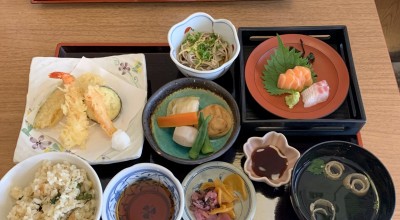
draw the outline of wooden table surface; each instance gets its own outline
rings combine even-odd
[[[27,0],[1,0],[0,5],[0,173],[0,178],[14,165],[12,160],[24,113],[30,64],[33,57],[42,56],[54,56],[56,44],[62,42],[154,43],[167,42],[167,32],[172,25],[182,20],[192,13],[202,11],[210,14],[215,18],[227,18],[237,27],[299,26],[310,25],[347,25],[355,67],[368,121],[362,130],[362,138],[365,147],[376,155],[386,166],[391,174],[396,186],[400,185],[400,103],[400,97],[376,8],[373,0],[337,0],[333,1],[319,0],[308,1],[304,0],[252,1],[226,2],[156,3],[95,3],[73,4],[32,4]],[[395,210],[394,219],[400,219],[400,209]],[[400,204],[400,190],[397,190],[397,204]]]

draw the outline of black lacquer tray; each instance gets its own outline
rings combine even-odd
[[[148,78],[148,95],[149,97],[159,88],[166,83],[177,78],[184,77],[178,70],[175,65],[170,59],[169,54],[169,48],[167,44],[75,44],[62,43],[57,46],[56,53],[56,57],[72,57],[79,58],[83,56],[90,58],[124,54],[131,53],[145,53]],[[298,219],[291,205],[288,186],[284,186],[277,188],[270,187],[264,183],[253,182],[257,195],[257,211],[254,219]],[[146,162],[157,163],[171,170],[178,179],[182,182],[185,177],[195,166],[178,164],[165,159],[159,155],[151,148],[149,144],[145,140],[143,148],[142,156],[138,159],[130,161],[105,165],[93,165],[102,183],[103,189],[106,187],[111,178],[121,170],[138,163]],[[341,140],[359,144],[362,144],[359,133],[338,135],[338,134],[326,132],[313,136],[308,136],[301,132],[297,132],[277,131],[286,135],[289,145],[298,149],[301,153],[317,143],[330,140]],[[267,132],[242,128],[238,138],[232,148],[215,160],[228,162],[242,168],[245,160],[244,154],[242,148],[247,139],[252,136],[262,136]],[[238,60],[225,75],[214,81],[227,89],[233,95],[236,100],[239,100],[241,94],[240,71],[240,65]]]
[[[241,52],[239,58],[240,70],[236,77],[240,79],[240,104],[242,120],[242,127],[246,129],[262,131],[282,131],[291,133],[313,135],[326,134],[354,134],[358,132],[366,122],[366,117],[363,106],[352,56],[348,34],[345,26],[315,26],[311,27],[273,27],[269,28],[251,27],[242,27],[238,29],[238,33],[241,46]],[[349,91],[346,98],[340,107],[332,113],[323,118],[315,119],[297,119],[299,120],[281,118],[269,112],[259,105],[250,94],[245,82],[245,68],[246,62],[251,53],[259,44],[268,39],[277,35],[288,34],[300,34],[313,36],[321,40],[329,45],[339,53],[346,65],[349,73],[350,83]]]

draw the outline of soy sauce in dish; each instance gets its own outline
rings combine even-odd
[[[274,180],[279,178],[283,173],[286,170],[288,161],[286,157],[282,157],[278,152],[277,148],[271,145],[259,148],[254,151],[251,156],[252,162],[252,168],[254,172],[257,176],[264,177]]]
[[[117,204],[116,215],[118,220],[146,220],[150,219],[165,220],[172,220],[174,211],[174,204],[171,193],[166,186],[159,182],[151,179],[144,179],[134,183],[126,188],[121,195],[119,200]]]

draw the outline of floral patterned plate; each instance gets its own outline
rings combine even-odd
[[[66,151],[74,154],[86,160],[91,164],[105,164],[119,162],[139,158],[141,155],[144,140],[141,117],[147,98],[147,81],[145,59],[144,54],[127,54],[129,55],[114,56],[89,59],[84,57],[80,59],[74,58],[63,58],[37,57],[32,60],[29,82],[26,107],[21,129],[14,155],[14,162],[19,162],[31,156],[41,153],[59,151],[61,152]],[[42,129],[34,129],[32,124],[38,110],[47,97],[59,84],[61,80],[49,79],[48,74],[55,71],[69,72],[76,77],[88,72],[100,75],[106,81],[106,85],[110,87],[117,92],[121,99],[122,103],[122,111],[118,118],[114,120],[114,125],[118,128],[126,131],[131,138],[131,143],[129,147],[122,151],[116,151],[111,148],[111,140],[102,130],[98,124],[91,122],[89,130],[89,136],[85,146],[75,148],[68,150],[61,145],[58,138],[62,127],[63,120],[54,127]]]

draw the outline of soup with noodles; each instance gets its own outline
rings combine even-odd
[[[377,215],[379,208],[379,198],[374,184],[360,166],[352,162],[341,157],[329,156],[325,156],[314,160],[310,163],[304,165],[299,173],[299,181],[293,186],[297,194],[300,206],[299,208],[306,211],[308,219],[352,219],[356,220],[361,219],[377,219]]]
[[[218,34],[212,33],[192,32],[188,32],[186,36],[179,49],[177,57],[179,62],[184,65],[197,70],[211,70],[215,69],[219,67],[225,63],[231,58],[233,50],[231,45],[230,45]]]

